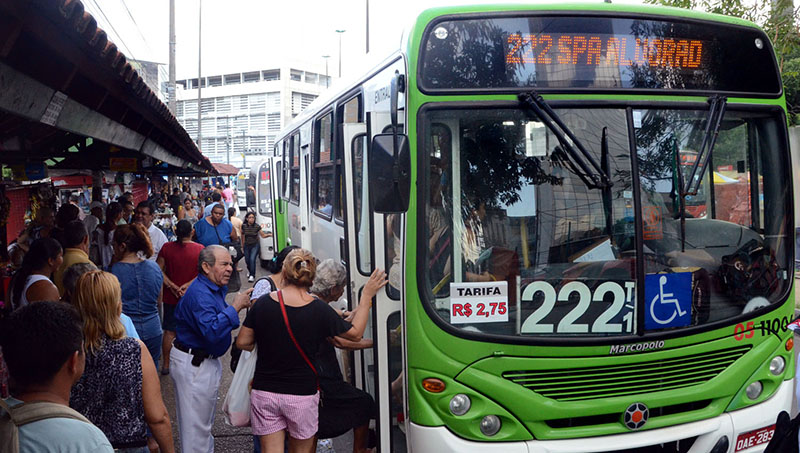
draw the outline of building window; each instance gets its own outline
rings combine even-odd
[[[337,163],[333,154],[333,116],[331,112],[314,122],[313,174],[312,181],[312,205],[315,210],[328,218],[332,217],[335,193],[334,188],[336,167]]]
[[[302,81],[303,71],[298,70],[294,69],[290,69],[290,80],[295,81]]]
[[[219,114],[227,114],[231,112],[231,97],[218,97],[216,101],[216,112]]]
[[[271,81],[280,80],[280,70],[276,69],[274,70],[266,70],[262,71],[262,76],[264,81]]]
[[[225,85],[229,85],[242,83],[241,82],[241,74],[230,74],[224,76],[224,81]]]
[[[220,76],[212,76],[207,78],[208,84],[209,86],[213,87],[222,86],[222,77]]]
[[[248,110],[248,104],[249,106],[248,99],[249,97],[246,95],[241,95],[243,96],[238,96],[238,106],[236,104],[236,99],[234,99],[234,107],[235,107],[239,107],[234,109],[243,112],[247,112]]]
[[[318,80],[318,75],[315,73],[306,72],[305,75],[305,82],[311,84],[317,84]]]
[[[266,111],[269,113],[277,112],[281,112],[281,101],[280,92],[271,92],[266,94]]]
[[[254,115],[250,117],[250,132],[257,135],[266,134],[266,115],[261,114],[259,115]]]
[[[215,111],[215,101],[214,97],[209,99],[202,99],[201,102],[201,114],[207,114]]]
[[[317,96],[310,94],[296,92],[292,92],[292,114],[299,114],[309,106]]]
[[[176,105],[176,116],[179,117],[183,116],[184,107],[184,103],[182,102],[178,102]]]
[[[267,131],[272,132],[276,132],[280,131],[281,127],[281,113],[269,113],[267,116]]]
[[[245,83],[258,82],[260,79],[260,74],[258,71],[250,72],[243,74],[243,82]]]
[[[264,113],[265,109],[266,101],[266,94],[263,93],[259,94],[253,94],[249,96],[249,110],[251,114],[260,113]]]
[[[197,113],[197,101],[195,100],[191,100],[189,101],[185,101],[184,104],[184,112],[186,116],[191,116],[196,117]]]

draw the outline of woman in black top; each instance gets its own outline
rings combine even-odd
[[[258,344],[258,355],[251,395],[251,422],[254,434],[260,436],[262,453],[283,453],[285,432],[289,432],[289,452],[312,452],[314,439],[318,426],[319,383],[316,371],[307,359],[315,355],[321,342],[328,337],[338,336],[353,341],[359,341],[362,337],[370,311],[371,300],[362,301],[353,318],[352,325],[342,319],[329,305],[307,293],[315,277],[316,265],[313,255],[308,250],[298,249],[291,252],[285,260],[282,272],[285,285],[282,290],[265,295],[254,304],[243,323],[236,344],[240,349],[251,350]],[[280,299],[285,303],[285,312],[291,330],[287,330]],[[290,331],[296,340],[291,340]]]
[[[254,282],[256,271],[256,265],[260,248],[259,237],[266,238],[271,235],[263,230],[261,226],[255,222],[256,217],[254,212],[248,212],[245,216],[244,221],[241,227],[243,249],[249,276],[247,282]]]
[[[337,437],[353,429],[353,453],[362,453],[368,451],[369,421],[374,418],[375,402],[368,393],[351,385],[344,381],[334,347],[347,350],[358,350],[372,348],[373,340],[365,338],[358,342],[348,341],[337,336],[321,342],[317,356],[311,359],[319,374],[322,393],[322,404],[319,410],[319,423],[317,437],[321,439]],[[331,303],[338,301],[344,293],[347,283],[347,272],[345,266],[333,259],[326,259],[318,265],[315,279],[310,292],[324,302]],[[376,268],[365,285],[361,294],[361,300],[371,300],[387,282],[385,271]],[[344,311],[343,316],[355,316]]]

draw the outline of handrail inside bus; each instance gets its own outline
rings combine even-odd
[[[568,127],[543,99],[540,95],[532,91],[525,93],[520,93],[518,97],[522,104],[535,112],[538,117],[547,128],[551,130],[558,140],[562,148],[568,155],[576,175],[591,189],[600,189],[609,188],[613,185],[608,175]],[[580,168],[574,168],[575,164]]]

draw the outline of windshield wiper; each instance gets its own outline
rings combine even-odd
[[[727,97],[716,95],[709,97],[710,108],[702,143],[695,161],[690,172],[688,182],[681,181],[681,199],[687,195],[696,196],[705,173],[708,161],[711,155],[718,136],[723,117],[725,112],[727,101]]]
[[[533,110],[545,126],[555,135],[561,146],[570,159],[576,174],[590,189],[607,188],[613,186],[607,173],[602,168],[574,134],[544,100],[541,96],[534,92],[519,93],[518,99],[526,106]]]
[[[610,183],[602,188],[602,197],[605,225],[607,233],[612,244],[614,243],[613,236],[612,209],[612,198],[611,185]],[[601,138],[601,169],[603,173],[607,175],[610,171],[608,141],[608,128],[603,126]]]

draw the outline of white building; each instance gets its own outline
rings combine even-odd
[[[202,124],[201,150],[213,163],[229,163],[240,168],[248,168],[268,155],[272,155],[275,137],[279,131],[304,109],[330,85],[332,79],[313,66],[300,64],[286,64],[269,69],[204,76],[202,80],[201,120]],[[191,137],[196,141],[198,133],[197,114],[197,94],[198,78],[177,80],[176,101],[176,116]]]

